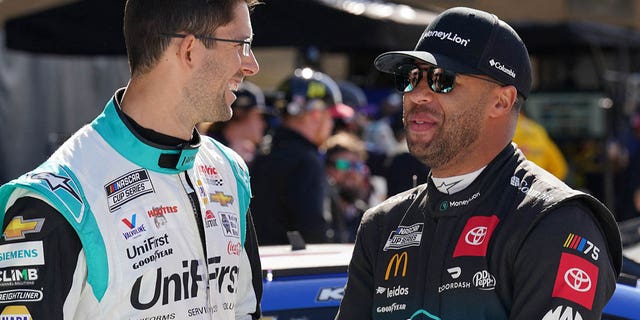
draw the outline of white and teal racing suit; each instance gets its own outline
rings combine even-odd
[[[78,131],[38,168],[0,187],[0,213],[3,223],[3,235],[0,241],[0,307],[2,317],[24,319],[255,319],[260,317],[259,303],[262,290],[257,243],[249,211],[250,191],[248,170],[239,155],[212,139],[194,132],[193,140],[176,147],[164,146],[144,138],[139,127],[119,109],[118,105],[124,90],[119,90],[96,119]]]

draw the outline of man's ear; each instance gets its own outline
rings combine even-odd
[[[194,54],[196,47],[197,38],[193,35],[188,35],[180,41],[179,48],[177,54],[182,64],[190,66],[193,64]]]
[[[498,117],[503,116],[506,114],[510,114],[517,97],[517,89],[513,86],[506,86],[498,88],[498,95],[496,100],[490,111],[490,116],[494,117]]]

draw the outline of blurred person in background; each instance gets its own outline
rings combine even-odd
[[[519,115],[515,133],[513,140],[528,159],[551,173],[559,179],[564,181],[567,177],[568,171],[567,161],[558,147],[548,134],[544,127],[525,115],[522,109]]]
[[[357,229],[363,213],[368,207],[368,199],[372,188],[368,180],[369,173],[365,163],[366,157],[366,151],[364,143],[359,137],[347,132],[340,132],[328,138],[323,147],[325,154],[325,160],[328,182],[327,198],[329,203],[326,207],[329,211],[327,218],[330,222],[330,242],[354,242]]]
[[[323,159],[319,148],[331,134],[333,125],[330,109],[335,105],[339,92],[337,85],[328,75],[308,68],[295,70],[292,76],[285,80],[278,89],[284,95],[274,104],[281,114],[281,123],[272,136],[271,144],[263,147],[255,159],[251,167],[254,196],[251,206],[260,243],[265,245],[290,243],[286,234],[291,231],[298,231],[306,242],[319,243],[328,241],[328,224],[323,215],[326,186],[326,173]]]
[[[3,235],[0,239],[1,260],[0,273],[14,276],[28,270],[28,278],[3,281],[2,288],[18,294],[3,296],[3,317],[32,319],[188,319],[198,310],[198,319],[235,320],[259,320],[262,289],[261,270],[256,238],[248,208],[251,196],[247,166],[238,154],[211,138],[199,134],[195,127],[199,123],[225,121],[231,118],[231,105],[236,98],[234,92],[246,77],[256,74],[260,69],[250,46],[254,36],[249,13],[259,1],[243,0],[127,0],[124,11],[124,35],[131,75],[127,88],[117,89],[99,116],[76,132],[39,167],[0,188],[0,216],[3,222]],[[221,214],[229,222],[230,228],[223,228]],[[153,217],[164,216],[156,225]],[[15,253],[10,259],[7,252]]]
[[[367,124],[364,129],[362,137],[366,144],[368,155],[368,165],[373,175],[384,177],[385,173],[385,161],[392,151],[396,148],[397,142],[390,124],[392,120],[393,115],[402,110],[402,96],[395,92],[393,92],[383,99],[377,112]]]
[[[232,106],[233,115],[229,121],[212,123],[204,123],[199,126],[200,132],[212,137],[218,141],[236,151],[248,165],[253,161],[257,147],[261,142],[264,136],[267,123],[265,119],[268,115],[268,111],[265,105],[265,99],[264,94],[260,88],[252,83],[245,81],[240,85],[236,95],[237,97]]]
[[[628,129],[623,134],[619,142],[620,144],[619,148],[623,150],[618,153],[625,153],[627,158],[626,165],[621,171],[617,180],[621,190],[616,194],[620,196],[617,200],[620,210],[618,217],[620,221],[635,218],[640,218],[640,107],[633,112],[629,118],[629,124]]]

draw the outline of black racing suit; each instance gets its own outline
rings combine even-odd
[[[336,319],[344,320],[353,319],[443,319],[599,319],[605,305],[613,293],[621,265],[621,243],[618,229],[611,213],[593,197],[573,190],[528,160],[512,145],[508,145],[467,188],[452,195],[443,194],[437,190],[432,181],[391,198],[366,213],[360,226],[350,266],[345,295]]]

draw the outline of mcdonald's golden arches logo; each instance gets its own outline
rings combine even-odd
[[[408,255],[406,251],[399,254],[395,253],[390,259],[387,267],[384,280],[388,280],[393,265],[394,271],[393,276],[397,278],[401,263],[402,265],[402,272],[401,276],[404,277],[406,274],[407,265],[408,259]]]

